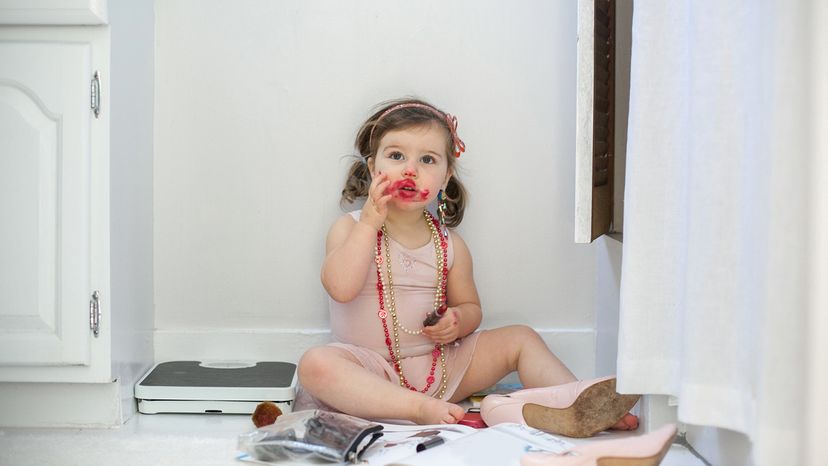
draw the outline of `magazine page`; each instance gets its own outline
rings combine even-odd
[[[563,439],[530,427],[513,423],[507,423],[476,431],[471,434],[424,451],[416,452],[410,456],[395,460],[387,464],[398,466],[431,466],[435,465],[470,466],[478,466],[482,464],[489,464],[501,466],[519,466],[521,457],[528,452],[538,451],[562,453],[576,446]]]
[[[418,445],[420,450],[437,448],[474,433],[478,429],[458,424],[424,425],[410,425],[382,424],[384,427],[382,436],[364,452],[361,459],[371,465],[385,465],[418,453]]]
[[[561,454],[575,447],[574,444],[562,438],[534,428],[525,425],[514,423],[503,423],[490,428],[491,429],[503,432],[523,440],[532,445],[534,450]]]

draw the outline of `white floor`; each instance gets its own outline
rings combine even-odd
[[[141,466],[178,465],[227,465],[238,466],[249,464],[237,461],[236,439],[238,435],[254,428],[249,416],[243,415],[210,414],[176,415],[168,414],[150,415],[137,414],[122,427],[113,429],[0,429],[0,466],[57,465],[67,466],[76,465],[91,466],[98,465]],[[674,444],[661,466],[704,466],[703,462],[682,446]],[[600,438],[616,438],[634,434],[613,432],[600,434]],[[596,440],[574,440],[575,443]]]

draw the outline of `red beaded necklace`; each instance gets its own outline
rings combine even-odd
[[[384,223],[381,229],[377,231],[377,243],[375,260],[377,267],[377,289],[379,305],[378,315],[381,320],[385,337],[385,341],[392,364],[399,377],[400,385],[413,391],[427,392],[436,379],[434,378],[438,357],[441,361],[441,385],[435,397],[441,398],[445,393],[447,379],[445,361],[444,345],[436,344],[432,352],[432,363],[425,387],[419,390],[411,384],[404,375],[401,367],[399,343],[399,331],[402,327],[399,322],[396,311],[391,265],[390,249],[388,243],[388,235]],[[430,229],[435,247],[437,259],[437,284],[434,303],[435,310],[445,305],[446,300],[447,266],[447,241],[441,232],[439,224],[426,209],[423,215]],[[383,282],[381,268],[382,262],[386,263],[387,279],[387,287]],[[387,319],[389,312],[392,319],[392,333],[388,329]],[[385,245],[385,259],[382,254],[383,244]],[[386,303],[388,307],[386,312]]]

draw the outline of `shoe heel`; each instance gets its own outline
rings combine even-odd
[[[571,406],[561,409],[548,407],[532,403],[526,403],[523,407],[522,414],[527,425],[544,431],[577,438],[589,437],[610,427],[620,420],[633,407],[640,397],[639,395],[620,395],[615,390],[615,378],[594,384],[586,388]]]

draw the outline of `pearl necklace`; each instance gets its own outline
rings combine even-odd
[[[399,377],[400,386],[425,393],[435,381],[434,376],[438,357],[441,361],[441,383],[440,388],[436,394],[436,398],[442,398],[445,393],[447,380],[444,345],[436,344],[432,353],[432,365],[424,388],[419,390],[412,386],[403,373],[400,359],[399,334],[400,330],[412,335],[420,335],[423,330],[413,331],[406,328],[400,324],[396,311],[395,297],[391,267],[391,257],[387,231],[384,223],[381,229],[377,231],[377,243],[375,259],[377,266],[377,287],[379,306],[378,315],[382,322],[386,345],[388,349],[392,364]],[[445,305],[446,298],[447,266],[447,241],[440,232],[437,222],[426,209],[423,215],[430,229],[435,248],[437,259],[437,284],[434,302],[435,310]],[[386,262],[387,280],[386,286],[381,269],[382,262]],[[387,317],[390,312],[392,322],[393,340],[387,324]],[[385,247],[385,258],[383,258],[382,251],[383,243]],[[388,307],[386,312],[386,302]]]

